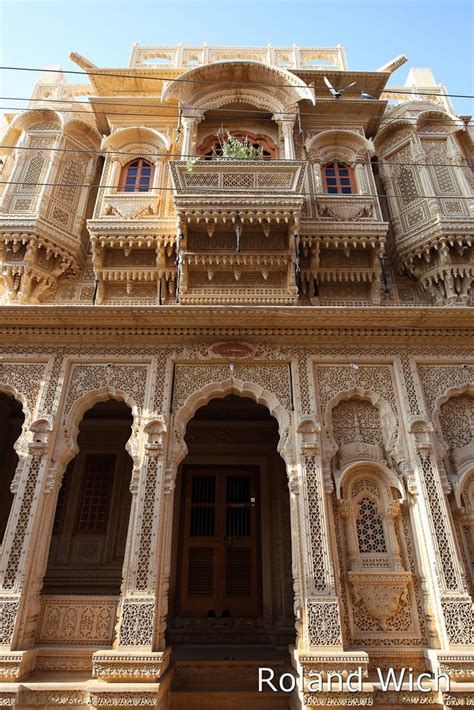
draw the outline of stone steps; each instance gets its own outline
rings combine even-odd
[[[291,693],[269,691],[258,692],[258,667],[272,668],[275,673],[275,686],[279,677],[290,670],[289,665],[285,660],[273,657],[265,659],[239,660],[229,660],[225,659],[213,660],[202,659],[194,660],[176,660],[171,670],[173,675],[171,684],[170,701],[170,710],[239,710],[243,708],[247,710],[289,710]]]

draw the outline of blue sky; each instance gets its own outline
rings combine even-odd
[[[1,65],[37,67],[59,63],[65,69],[78,69],[68,59],[69,51],[78,51],[100,67],[127,67],[132,44],[201,44],[272,45],[334,46],[340,43],[345,46],[349,67],[356,70],[374,70],[399,53],[405,53],[410,61],[393,76],[391,85],[403,85],[409,66],[432,67],[437,81],[446,85],[450,93],[474,95],[474,0],[224,0],[220,2],[142,0],[0,0],[1,24],[2,30],[0,56]],[[1,96],[28,97],[38,75],[25,72],[0,71]],[[474,113],[473,101],[453,98],[455,110],[461,114]],[[4,106],[20,106],[19,102],[3,102]],[[80,81],[80,77],[70,77],[69,81]]]

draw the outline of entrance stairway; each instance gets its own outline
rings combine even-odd
[[[278,687],[278,680],[281,674],[291,671],[288,649],[278,649],[266,646],[186,646],[173,648],[170,672],[172,674],[170,696],[170,710],[290,710],[293,694],[268,690],[258,693],[258,667],[272,668],[276,674],[273,683]]]

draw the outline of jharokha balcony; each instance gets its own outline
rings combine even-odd
[[[272,161],[252,160],[216,160],[199,162],[191,167],[184,161],[171,161],[171,171],[174,187],[174,201],[177,212],[188,222],[204,219],[216,223],[240,214],[241,218],[262,222],[298,220],[304,198],[303,193],[303,181],[306,165],[304,161],[276,160]]]
[[[304,197],[303,186],[306,165],[304,161],[215,160],[189,165],[184,161],[171,162],[171,170],[174,187],[174,201],[179,227],[179,302],[189,304],[258,302],[264,304],[295,304],[298,296],[295,274],[296,243]]]

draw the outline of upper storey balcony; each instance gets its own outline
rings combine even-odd
[[[179,218],[188,223],[203,221],[210,224],[235,220],[238,214],[243,221],[266,223],[282,222],[298,224],[304,199],[303,190],[303,180],[306,166],[304,161],[264,161],[223,160],[197,163],[190,171],[185,161],[175,161],[170,164],[174,188],[174,203]]]
[[[86,257],[87,237],[84,229],[88,197],[87,185],[93,182],[97,162],[96,151],[100,136],[87,120],[78,119],[65,102],[60,114],[44,105],[17,115],[9,125],[2,141],[4,166],[2,177],[5,186],[0,202],[0,301],[8,303],[38,303],[54,296],[60,284],[74,277],[80,270]]]
[[[181,303],[243,303],[252,302],[289,304],[296,303],[298,296],[295,277],[295,243],[304,199],[303,186],[306,164],[302,161],[217,160],[195,164],[190,171],[184,161],[177,161],[170,164],[174,188],[174,201],[180,232],[179,261],[179,295]]]

